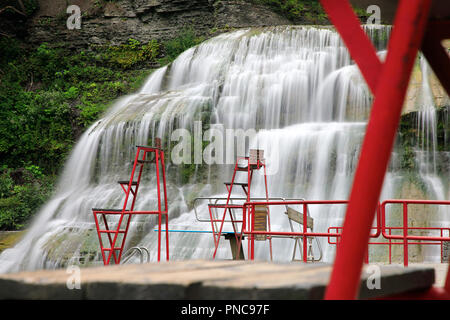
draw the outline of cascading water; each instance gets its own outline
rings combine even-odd
[[[439,161],[439,156],[437,142],[437,110],[432,90],[431,75],[431,69],[424,57],[420,55],[419,60],[419,65],[422,75],[421,88],[419,98],[417,102],[419,111],[417,119],[418,138],[417,153],[416,157],[419,170],[419,174],[431,198],[436,199],[447,199],[446,190],[450,192],[448,184],[449,178],[445,176],[447,172],[444,168],[438,168],[439,164],[441,165],[449,160],[448,154],[443,154],[447,161]],[[430,225],[444,227],[450,227],[450,208],[447,206],[438,206],[434,221],[429,221]],[[424,254],[426,261],[440,262],[440,248],[435,246],[426,248]],[[430,232],[430,235],[436,236],[440,236],[439,232]],[[443,170],[444,177],[441,176]]]
[[[106,115],[88,129],[72,151],[54,196],[39,212],[22,240],[13,248],[4,251],[0,257],[0,272],[62,267],[71,264],[91,265],[102,263],[91,208],[121,208],[124,194],[117,182],[129,177],[136,145],[150,145],[155,137],[162,137],[168,159],[177,146],[172,136],[181,128],[194,132],[198,123],[202,124],[203,140],[229,129],[256,130],[256,134],[247,144],[264,148],[268,165],[269,195],[312,199],[347,199],[359,153],[372,98],[357,68],[351,64],[351,60],[337,33],[330,28],[298,27],[275,27],[271,28],[240,30],[218,36],[184,52],[170,66],[155,70],[139,93],[118,100]],[[192,207],[192,200],[198,196],[226,196],[223,181],[230,179],[230,167],[216,164],[178,165],[169,162],[167,166],[170,229],[209,230],[210,225],[197,222]],[[211,258],[214,247],[211,235],[172,233],[170,237],[171,259]],[[126,248],[138,244],[151,248],[151,261],[156,259],[155,217],[133,217]],[[325,232],[328,227],[341,225],[345,207],[310,208],[316,221],[315,230]],[[157,196],[154,177],[144,172],[144,180],[140,187],[135,210],[149,210],[154,208]],[[274,240],[274,260],[288,260],[292,257],[293,240]],[[401,178],[394,168],[387,173],[382,198],[392,197]],[[389,32],[389,27],[366,27],[380,51],[384,48]],[[271,215],[272,229],[288,230],[288,221],[283,213]],[[325,261],[333,260],[334,248],[321,240]],[[203,155],[218,162],[221,154],[217,149],[205,149]],[[222,243],[217,258],[231,257],[228,246]],[[263,195],[263,185],[257,176],[253,196]],[[259,258],[267,258],[268,252],[261,243],[255,255]],[[208,215],[206,204],[198,209]]]

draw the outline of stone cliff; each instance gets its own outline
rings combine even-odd
[[[70,47],[84,47],[91,44],[98,45],[115,45],[126,42],[130,38],[145,42],[155,39],[159,41],[163,41],[175,37],[182,29],[191,28],[199,35],[210,35],[216,32],[236,28],[254,26],[281,25],[290,24],[289,20],[272,11],[268,7],[244,1],[190,0],[127,0],[115,1],[93,0],[39,0],[39,8],[28,22],[28,30],[27,41],[32,44],[38,44],[44,42],[57,46],[62,45]],[[65,24],[70,14],[66,13],[68,5],[78,5],[81,10],[81,29],[69,30]]]

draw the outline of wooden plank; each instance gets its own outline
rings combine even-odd
[[[267,231],[267,216],[268,210],[267,206],[262,205],[257,205],[255,206],[254,215],[254,231]],[[267,235],[262,234],[257,234],[253,236],[256,241],[264,241],[267,239]]]
[[[287,211],[284,213],[288,215],[288,218],[302,225],[303,225],[303,214],[290,207],[287,207]],[[313,230],[314,220],[313,218],[308,216],[307,219],[307,227]]]

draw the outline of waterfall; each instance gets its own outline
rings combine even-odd
[[[373,99],[357,67],[353,63],[338,34],[330,27],[283,26],[253,29],[243,29],[220,35],[184,52],[170,65],[154,71],[140,91],[117,101],[103,117],[86,130],[74,148],[66,164],[54,196],[40,209],[23,239],[13,248],[4,251],[0,256],[0,272],[64,267],[70,264],[89,265],[102,264],[100,250],[91,208],[122,208],[123,191],[116,181],[129,178],[137,145],[151,145],[155,137],[161,137],[168,161],[176,144],[172,138],[179,128],[194,132],[197,124],[201,122],[204,139],[231,129],[256,130],[246,146],[258,146],[264,148],[268,165],[269,195],[273,197],[344,200],[348,197],[371,104]],[[230,179],[232,171],[229,165],[199,164],[180,165],[167,161],[169,211],[169,225],[171,229],[210,230],[210,224],[197,222],[191,201],[198,196],[227,196],[223,181]],[[171,233],[170,238],[171,260],[211,258],[214,247],[212,236],[207,234]],[[132,220],[126,246],[142,245],[151,249],[151,260],[156,261],[156,218],[152,216],[136,216]],[[342,225],[345,206],[311,207],[311,214],[315,221],[315,231],[326,232],[328,227]],[[135,210],[154,210],[157,197],[155,177],[151,168],[144,172]],[[386,175],[382,198],[392,198],[402,178],[395,168],[396,151],[394,151],[391,169]],[[293,239],[274,240],[274,259],[288,262],[292,257]],[[379,50],[384,50],[390,27],[371,27],[365,28]],[[285,214],[276,211],[271,214],[273,230],[290,230]],[[322,239],[320,243],[324,249],[324,261],[333,261],[335,248]],[[256,257],[265,260],[268,256],[266,243],[258,243]],[[222,241],[217,258],[231,258],[229,247]],[[255,195],[264,195],[261,177],[256,176],[254,188]],[[208,216],[206,204],[202,204],[197,208],[204,218]],[[215,150],[215,160],[221,153]]]
[[[417,128],[418,132],[417,156],[416,157],[419,169],[419,173],[432,199],[446,199],[446,188],[448,191],[448,176],[441,177],[442,173],[438,170],[437,125],[437,109],[432,90],[431,75],[431,69],[424,57],[420,55],[419,60],[419,65],[422,76],[419,99],[417,100],[418,106]],[[447,206],[438,206],[434,221],[429,221],[432,226],[450,227],[450,208]],[[427,261],[440,262],[440,248],[435,246],[425,248],[424,256]],[[433,231],[428,234],[434,236],[440,236],[439,231]]]

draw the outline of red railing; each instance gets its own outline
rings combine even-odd
[[[414,204],[431,205],[450,205],[450,201],[422,200],[411,200],[400,199],[396,200],[387,200],[378,205],[376,212],[376,226],[371,228],[370,238],[378,238],[381,236],[388,241],[382,241],[376,240],[368,243],[371,245],[387,245],[389,248],[389,263],[392,263],[392,245],[403,245],[404,265],[408,267],[408,246],[413,245],[440,245],[441,253],[441,261],[443,254],[443,241],[450,241],[450,227],[412,227],[408,226],[408,205]],[[328,237],[328,244],[334,244],[339,245],[339,240],[342,235],[343,226],[333,227],[329,227],[326,232],[318,232],[308,231],[307,224],[303,222],[303,229],[299,232],[271,231],[254,231],[254,214],[255,206],[279,206],[298,205],[302,206],[302,211],[303,221],[307,221],[308,213],[308,206],[313,205],[331,205],[348,204],[348,200],[315,200],[311,201],[303,200],[283,201],[256,201],[246,202],[243,206],[243,219],[242,234],[248,236],[248,258],[254,260],[254,249],[255,235],[265,235],[269,237],[275,236],[292,237]],[[403,212],[402,217],[403,225],[399,227],[386,226],[386,204],[402,204],[403,208]],[[425,236],[409,235],[410,231],[440,232],[440,236]],[[303,261],[307,263],[307,242],[303,240]],[[392,234],[396,231],[403,231],[402,235]],[[368,262],[369,256],[367,252],[366,262]],[[335,242],[331,241],[330,238],[336,238]]]
[[[448,237],[444,237],[444,230],[449,230],[449,228],[414,228],[408,227],[408,205],[414,204],[433,205],[445,205],[450,206],[450,201],[424,200],[413,200],[399,199],[397,200],[386,200],[382,202],[381,207],[382,234],[385,239],[392,240],[402,240],[404,248],[404,265],[407,266],[408,264],[408,246],[413,243],[408,242],[411,240],[427,241],[440,242],[441,246],[441,256],[442,254],[442,245],[443,241],[450,241],[450,232]],[[387,227],[386,226],[386,204],[401,204],[403,208],[402,218],[403,224],[401,228],[403,231],[403,235],[394,235],[390,232],[386,234]],[[440,230],[440,237],[430,236],[425,236],[409,235],[407,231],[415,229],[418,230]]]
[[[426,227],[408,227],[408,232],[409,230],[416,231],[439,231],[442,240],[433,241],[429,242],[419,241],[407,241],[407,245],[439,245],[440,249],[441,261],[443,261],[444,256],[443,243],[448,238],[444,238],[445,232],[446,231],[450,238],[450,228],[438,227],[434,228]],[[393,242],[394,239],[388,238],[386,242],[380,241],[375,241],[367,243],[370,245],[388,245],[388,250],[389,264],[393,263],[392,262],[392,245],[404,245],[404,241],[398,242]],[[332,233],[332,232],[341,234],[343,227],[329,227],[328,232]],[[391,236],[393,230],[401,231],[405,229],[402,227],[384,227],[389,232],[389,236]],[[339,237],[335,237],[337,239],[333,243],[330,239],[334,237],[328,237],[328,244],[333,245],[339,245],[338,241]],[[405,258],[407,260],[407,256],[404,250],[404,265],[407,266],[408,265],[407,261],[405,265]],[[367,264],[369,261],[369,254],[366,259]],[[371,229],[376,229],[375,227]],[[400,240],[399,238],[395,240]]]
[[[303,222],[303,228],[302,232],[267,231],[254,231],[254,214],[255,206],[277,206],[300,205],[302,206],[303,221],[307,221],[308,213],[308,205],[325,205],[348,204],[348,200],[314,200],[310,201],[304,200],[289,200],[285,201],[258,201],[246,202],[243,206],[243,219],[242,234],[247,235],[249,244],[248,249],[249,250],[248,255],[249,259],[254,260],[254,235],[265,235],[269,237],[273,236],[308,237],[340,237],[339,233],[334,234],[327,232],[308,232],[307,224]],[[370,236],[375,238],[379,237],[381,233],[380,218],[380,213],[378,208],[376,222],[377,223],[376,232]],[[307,246],[306,241],[303,241],[303,261],[307,263]]]
[[[248,256],[252,261],[254,258],[254,251],[255,235],[278,236],[301,236],[306,237],[310,236],[319,237],[325,237],[332,236],[334,235],[327,233],[307,232],[307,223],[303,223],[303,231],[301,232],[264,231],[254,231],[254,216],[255,206],[268,206],[281,205],[285,206],[290,205],[302,205],[303,209],[303,221],[307,221],[308,213],[308,205],[315,204],[346,204],[349,202],[342,200],[308,201],[297,200],[293,201],[266,201],[246,202],[243,206],[243,219],[242,234],[248,235]],[[307,263],[307,248],[306,241],[303,241],[303,261]],[[335,234],[334,236],[340,236],[339,234]]]

